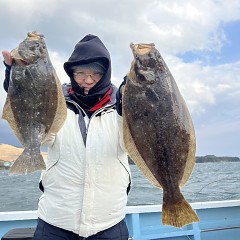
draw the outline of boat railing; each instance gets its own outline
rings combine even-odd
[[[230,201],[219,201],[209,202],[191,203],[192,208],[195,210],[200,219],[200,222],[195,222],[182,228],[178,228],[162,225],[161,216],[162,218],[162,205],[131,206],[127,206],[126,219],[126,223],[127,223],[130,235],[130,239],[135,240],[185,240],[240,240],[240,200],[232,200]],[[0,212],[0,236],[3,236],[5,233],[14,228],[36,227],[37,219],[37,211],[18,211],[16,212]]]

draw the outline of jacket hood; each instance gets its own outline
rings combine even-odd
[[[100,39],[96,36],[94,35],[88,34],[81,40],[76,44],[73,52],[67,62],[64,63],[64,68],[69,77],[73,76],[72,75],[72,72],[71,67],[73,67],[79,65],[86,64],[92,62],[100,61],[105,65],[107,69],[111,68],[111,64],[110,55],[107,49]]]
[[[64,96],[64,98],[68,101],[73,101],[75,100],[71,99],[71,94],[70,96],[69,91],[71,87],[71,85],[67,83],[65,83],[62,85],[62,89]],[[113,84],[111,84],[111,86],[113,90],[111,94],[111,97],[112,101],[107,105],[114,105],[116,102],[116,94],[118,90],[118,88]]]
[[[83,91],[78,85],[73,78],[73,71],[72,69],[74,66],[86,64],[94,62],[100,62],[104,65],[106,69],[106,73],[98,83],[89,91],[89,95],[95,94],[99,94],[99,93],[103,94],[110,88],[111,82],[111,62],[110,55],[106,47],[98,37],[94,35],[88,34],[81,40],[77,43],[68,61],[64,63],[64,68],[71,80],[72,86],[74,91],[83,95]]]

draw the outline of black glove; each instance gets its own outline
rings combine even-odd
[[[125,85],[127,80],[127,76],[125,76],[123,81],[120,86],[116,94],[116,109],[119,115],[122,116],[122,91]]]
[[[6,92],[8,91],[9,83],[10,79],[10,75],[11,67],[12,66],[8,65],[4,62],[5,67],[6,65],[5,74],[5,79],[3,83],[3,86]]]

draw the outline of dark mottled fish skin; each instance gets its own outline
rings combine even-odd
[[[163,188],[163,224],[181,227],[198,219],[191,207],[186,201],[180,191],[180,186],[184,185],[191,174],[195,161],[196,140],[193,125],[187,107],[169,70],[162,57],[153,44],[131,44],[134,57],[134,61],[132,65],[124,91],[123,102],[124,138],[125,144],[130,156],[136,164],[153,184],[159,187]]]
[[[45,169],[45,164],[40,151],[41,142],[48,136],[54,123],[60,126],[54,126],[54,133],[61,128],[66,116],[66,107],[63,95],[60,91],[60,83],[57,77],[54,69],[49,58],[45,42],[43,35],[34,32],[28,34],[28,37],[20,44],[18,48],[13,50],[11,53],[15,61],[11,69],[11,78],[7,98],[3,112],[3,118],[7,120],[18,138],[24,147],[24,151],[14,163],[9,172],[11,174],[15,173],[20,174],[29,173],[38,170]],[[57,117],[60,121],[56,120]],[[59,109],[61,106],[62,110]]]

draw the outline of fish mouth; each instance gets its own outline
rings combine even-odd
[[[25,66],[30,64],[29,63],[21,57],[18,51],[18,48],[16,48],[11,51],[11,55],[15,63],[21,66]]]
[[[28,32],[27,36],[28,40],[33,41],[37,41],[41,38],[44,38],[44,35],[37,32],[38,31],[34,31],[32,32]]]
[[[15,62],[17,62],[18,65],[25,66],[29,65],[30,64],[26,61],[21,59],[15,59],[14,58]]]
[[[16,48],[11,51],[11,55],[15,63],[21,66],[24,66],[29,65],[29,62],[28,62],[22,58],[23,57],[19,54],[18,49],[19,48]]]
[[[130,46],[132,50],[134,58],[130,72],[130,75],[135,75],[134,79],[139,81],[148,83],[152,84],[152,83],[156,82],[156,61],[154,57],[152,56],[154,51],[155,47],[154,43],[146,44],[142,43],[138,44],[135,44],[131,43]],[[135,74],[132,73],[134,72]]]
[[[13,59],[16,64],[21,66],[25,66],[29,65],[34,62],[37,58],[42,52],[40,51],[41,49],[39,46],[38,42],[41,42],[43,38],[44,40],[44,35],[41,34],[35,31],[31,32],[30,31],[27,35],[27,38],[16,48],[11,51],[11,55]],[[35,43],[36,41],[36,45]]]
[[[149,53],[155,46],[155,44],[153,43],[146,44],[144,43],[135,44],[131,43],[130,45],[130,49],[131,48],[134,55],[145,55]]]

